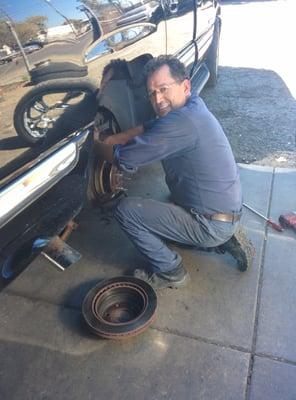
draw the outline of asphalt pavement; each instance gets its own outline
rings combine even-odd
[[[79,229],[72,234],[69,243],[82,253],[82,259],[66,271],[61,272],[40,256],[9,286],[0,293],[0,398],[4,400],[133,399],[179,399],[238,400],[242,399],[261,400],[291,400],[296,398],[296,337],[295,284],[296,233],[289,230],[280,233],[267,226],[259,217],[245,209],[242,222],[256,248],[256,258],[252,268],[243,273],[239,272],[233,259],[228,255],[201,252],[195,249],[178,249],[192,278],[188,287],[177,290],[168,289],[158,292],[157,318],[151,327],[138,336],[120,341],[103,340],[90,333],[82,318],[81,304],[89,289],[103,279],[131,273],[133,269],[144,265],[144,261],[120,230],[114,220],[101,214],[99,209],[84,209],[79,219]],[[295,209],[296,187],[296,170],[240,165],[245,202],[276,220],[281,213]],[[159,164],[142,169],[131,183],[130,194],[167,201],[168,193],[163,181],[163,174]]]

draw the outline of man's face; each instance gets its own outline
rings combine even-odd
[[[159,117],[165,116],[169,112],[178,108],[184,106],[187,100],[190,95],[190,82],[187,78],[182,82],[176,79],[171,75],[169,67],[165,64],[151,75],[147,82],[147,86],[148,94],[154,110]]]

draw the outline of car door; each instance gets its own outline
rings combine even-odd
[[[188,68],[194,63],[196,56],[196,48],[194,42],[194,32],[196,13],[195,0],[164,0],[164,5],[167,24],[167,53],[177,56],[186,66]]]
[[[216,19],[216,12],[217,0],[196,0],[196,27],[195,38],[197,45],[198,55],[198,59],[201,59],[204,55],[208,48],[213,36],[214,27]]]

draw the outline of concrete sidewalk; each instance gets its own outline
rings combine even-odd
[[[1,400],[43,400],[152,399],[265,400],[296,400],[296,234],[289,230],[279,233],[267,227],[261,219],[246,209],[242,221],[256,247],[257,253],[253,268],[243,273],[238,271],[232,257],[178,248],[192,277],[190,285],[182,290],[166,290],[158,293],[159,303],[156,322],[144,334],[119,342],[101,340],[89,333],[81,317],[81,303],[88,290],[99,280],[131,272],[135,267],[143,266],[143,260],[112,220],[102,219],[98,210],[86,210],[81,213],[79,230],[73,233],[70,243],[84,255],[80,262],[63,273],[55,269],[43,258],[36,259],[25,272],[7,288],[0,293],[0,396]],[[241,165],[241,174],[245,202],[276,220],[280,213],[296,210],[296,171]],[[130,194],[165,200],[168,195],[160,168],[157,164],[139,172],[130,189]]]

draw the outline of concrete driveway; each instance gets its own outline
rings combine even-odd
[[[64,272],[57,271],[45,258],[37,258],[25,272],[0,294],[0,398],[6,400],[147,399],[182,399],[235,400],[246,399],[291,400],[296,398],[296,313],[295,308],[296,296],[295,285],[296,233],[287,230],[281,234],[266,227],[263,221],[246,209],[242,221],[256,247],[257,255],[253,267],[244,273],[238,271],[232,257],[185,249],[179,250],[192,277],[191,283],[186,288],[178,290],[165,290],[158,293],[157,320],[148,330],[139,336],[122,341],[102,340],[90,334],[81,316],[81,304],[88,290],[100,280],[129,273],[136,267],[143,266],[143,260],[119,229],[114,220],[103,218],[98,210],[84,210],[80,217],[80,227],[70,238],[70,244],[84,255],[79,262]],[[280,213],[295,209],[296,187],[296,170],[240,165],[245,201],[263,213],[277,219]],[[130,194],[166,200],[168,195],[160,165],[141,169],[130,187]]]
[[[44,258],[37,258],[22,275],[0,293],[0,400],[7,400],[131,400],[189,399],[206,400],[296,400],[296,273],[296,233],[287,230],[281,234],[266,227],[263,221],[246,209],[242,221],[258,252],[253,267],[244,273],[238,271],[232,257],[178,248],[192,277],[190,284],[182,290],[166,290],[158,294],[157,320],[146,332],[134,338],[117,342],[98,339],[88,331],[81,314],[81,304],[87,292],[100,280],[130,273],[137,267],[144,266],[143,260],[120,230],[114,221],[101,214],[99,210],[84,209],[79,218],[79,229],[72,234],[69,243],[82,253],[82,259],[74,266],[62,273],[49,264]],[[292,134],[295,142],[294,106],[295,82],[295,59],[288,63],[286,57],[290,41],[279,43],[290,29],[295,7],[292,1],[265,2],[241,1],[223,8],[223,39],[221,49],[221,79],[218,88],[204,94],[206,101],[225,127],[234,149],[237,141],[247,155],[253,150],[247,146],[250,134],[261,139],[262,162],[276,139],[282,150]],[[276,220],[281,213],[296,210],[296,170],[246,165],[240,165],[245,202]],[[253,120],[249,114],[261,111],[246,103],[242,104],[248,93],[244,91],[254,79],[253,68],[264,84],[271,74],[264,70],[273,70],[284,80],[290,92],[284,107],[279,109],[263,92],[262,102],[271,106],[262,117]],[[129,194],[166,200],[168,195],[160,165],[141,169],[132,183]],[[278,20],[284,22],[283,31],[273,30],[271,47],[266,47],[261,43],[270,31],[265,28]],[[279,121],[287,121],[282,130],[269,130],[271,113]],[[234,12],[239,17],[235,36],[229,24]],[[258,53],[261,57],[249,57],[251,49],[259,36]],[[274,80],[273,91],[283,101],[281,85]],[[239,94],[233,90],[246,75],[247,82]],[[291,154],[291,165],[295,164],[295,148],[285,147]],[[247,135],[237,135],[237,127],[244,129]],[[262,94],[260,86],[253,93],[254,98]],[[291,13],[285,7],[280,15],[281,3],[290,6]],[[245,37],[245,41],[237,40],[237,35]],[[258,129],[258,121],[266,128]],[[254,11],[247,11],[253,2]],[[254,21],[249,30],[248,20]],[[274,42],[279,45],[274,52]]]

